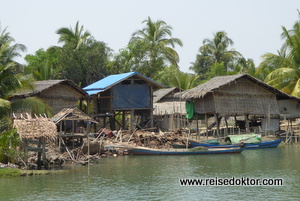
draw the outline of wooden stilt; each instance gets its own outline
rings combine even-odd
[[[42,142],[42,157],[43,165],[46,170],[49,169],[48,162],[46,156],[46,143],[44,142]]]
[[[41,168],[41,163],[42,165],[41,160],[41,154],[42,154],[40,150],[39,150],[41,147],[41,143],[39,140],[38,145],[38,149],[39,147],[38,152],[37,165],[37,169],[40,170]]]
[[[206,138],[208,138],[208,121],[207,114],[205,114],[205,122],[206,126],[205,124],[206,128]]]
[[[227,118],[225,116],[224,118],[225,123],[226,127],[226,131],[225,129],[224,135],[228,135],[228,125]]]
[[[134,110],[130,110],[130,130],[132,130],[133,132],[134,128]]]

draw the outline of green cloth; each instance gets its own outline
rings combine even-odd
[[[262,141],[261,137],[259,136],[261,135],[255,134],[251,133],[253,134],[249,134],[235,135],[229,135],[227,136],[231,138],[230,139],[232,143],[232,144],[236,144],[242,142],[240,141],[244,141],[244,143],[258,143]]]
[[[186,100],[186,118],[189,119],[193,119],[195,111],[194,108],[194,102],[192,100],[188,100],[187,102]]]

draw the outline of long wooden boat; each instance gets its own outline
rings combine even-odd
[[[240,153],[244,150],[240,148],[222,148],[224,149],[218,148],[201,148],[181,149],[177,149],[173,148],[167,149],[154,149],[143,147],[128,147],[127,150],[129,155],[199,155],[218,154],[227,154]]]
[[[245,149],[254,149],[269,148],[273,148],[278,146],[282,141],[281,139],[278,139],[274,140],[270,140],[264,141],[257,143],[253,143],[235,144],[213,144],[197,142],[190,142],[190,144],[192,147],[196,147],[200,146],[202,147],[219,148],[236,148],[241,147]]]

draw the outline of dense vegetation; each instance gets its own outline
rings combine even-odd
[[[277,54],[270,53],[263,55],[264,61],[256,68],[252,59],[244,58],[241,53],[233,48],[234,42],[224,30],[213,34],[212,38],[204,39],[202,44],[199,44],[199,51],[194,62],[192,62],[190,68],[194,73],[181,72],[178,63],[180,58],[174,47],[183,45],[183,41],[172,36],[172,27],[162,20],[154,21],[149,17],[141,23],[145,26],[133,33],[128,45],[115,53],[108,47],[106,43],[95,39],[92,34],[77,22],[74,28],[63,27],[58,29],[55,34],[59,36],[58,42],[61,46],[52,46],[45,50],[41,48],[34,53],[25,56],[27,64],[23,66],[13,61],[22,52],[26,51],[25,45],[16,43],[14,39],[6,29],[0,29],[0,146],[0,161],[12,161],[18,140],[10,118],[12,113],[26,109],[34,113],[51,113],[51,109],[46,106],[41,99],[29,98],[16,102],[11,102],[10,97],[19,90],[33,87],[34,80],[63,79],[70,79],[82,87],[90,84],[108,75],[132,71],[136,71],[157,81],[169,87],[178,87],[182,89],[189,89],[215,76],[242,73],[247,73],[289,94],[300,97],[300,20],[296,21],[292,29],[283,28],[282,37],[285,41]]]

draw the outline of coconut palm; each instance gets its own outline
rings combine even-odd
[[[265,80],[266,83],[294,96],[300,97],[300,37],[300,22],[298,19],[295,23],[292,29],[288,30],[284,27],[282,27],[283,32],[281,37],[286,40],[282,47],[280,52],[278,52],[278,55],[268,53],[268,54],[263,55],[264,61],[261,63],[260,68],[268,72],[267,70],[271,71],[267,76]]]
[[[32,114],[46,114],[50,116],[52,115],[52,109],[48,106],[40,99],[33,97],[28,98],[21,100],[13,102],[10,101],[11,96],[15,93],[19,91],[33,88],[33,84],[34,82],[33,78],[29,75],[15,74],[14,69],[15,64],[16,63],[12,62],[0,67],[0,106],[0,118],[8,117],[12,112],[26,111],[30,110]]]
[[[33,85],[33,81],[34,81],[30,75],[25,76],[22,74],[16,72],[17,63],[12,61],[14,57],[19,56],[19,52],[20,50],[24,51],[26,49],[24,45],[18,44],[11,44],[15,41],[5,29],[0,33],[0,162],[6,162],[11,161],[15,151],[14,147],[16,147],[19,141],[17,135],[16,130],[12,128],[12,121],[10,117],[13,112],[18,112],[31,110],[31,112],[36,114],[41,113],[45,113],[49,115],[52,110],[42,100],[33,97],[13,102],[10,101],[11,95],[19,90],[23,90],[27,88],[31,88]]]
[[[192,88],[196,86],[197,84],[197,79],[200,77],[188,73],[184,73],[184,72],[179,71],[174,75],[170,81],[172,86],[177,87],[183,90],[187,90]]]
[[[0,65],[3,65],[12,61],[16,57],[21,56],[19,52],[20,51],[24,52],[25,50],[26,52],[26,47],[22,44],[17,44],[19,43],[11,44],[16,41],[14,39],[7,30],[7,28],[1,31],[1,25],[0,28],[0,45],[1,49],[0,54]]]
[[[239,52],[234,50],[235,49],[228,49],[234,44],[232,40],[228,37],[226,32],[222,31],[215,33],[213,39],[205,39],[203,40],[203,44],[199,49],[200,54],[197,55],[196,60],[189,69],[200,75],[203,74],[207,74],[210,70],[210,68],[217,65],[216,62],[219,64],[223,63],[224,69],[225,72],[229,72],[229,71],[234,69],[234,65],[235,66],[238,59],[242,57],[242,56]]]
[[[63,27],[57,30],[56,33],[60,35],[58,43],[70,44],[74,46],[74,49],[78,49],[82,44],[86,42],[86,41],[91,35],[89,31],[84,31],[84,27],[83,26],[79,27],[79,22],[78,20],[73,31],[72,27],[68,28],[67,27]]]
[[[148,45],[148,55],[150,63],[151,68],[155,68],[155,64],[156,66],[158,60],[163,60],[169,62],[169,63],[178,67],[179,57],[178,53],[174,49],[176,45],[182,46],[183,45],[181,40],[177,38],[172,38],[172,27],[166,24],[166,22],[159,20],[153,22],[149,16],[148,19],[143,21],[142,23],[146,23],[146,27],[133,33],[130,41],[130,45],[136,43],[137,41]]]

